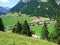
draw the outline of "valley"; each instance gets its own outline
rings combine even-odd
[[[21,16],[18,16],[18,13],[12,13],[14,14],[10,13],[8,14],[0,17],[3,19],[3,20],[5,28],[8,30],[9,26],[13,26],[14,25],[19,21],[20,23],[24,23],[25,20],[29,21],[27,22],[30,23],[34,24],[36,22],[37,24],[40,20],[41,21],[48,20],[48,18],[42,18],[32,17],[34,16],[30,17],[25,14],[21,14]],[[36,24],[33,26],[34,25],[30,26],[31,31],[34,31],[36,35],[40,35],[41,33],[41,32],[43,25],[40,25]],[[54,31],[54,27],[56,27],[54,25],[56,24],[52,23],[50,24],[48,24],[48,29],[50,33]],[[35,21],[35,22],[34,22],[34,21]]]
[[[0,45],[60,45],[60,1],[58,0],[1,0],[0,3]]]

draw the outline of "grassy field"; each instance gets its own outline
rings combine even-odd
[[[0,32],[0,45],[57,45],[57,44],[44,40],[38,39],[34,39],[34,38],[23,35],[16,34],[11,32]],[[24,23],[25,19],[26,20],[29,22],[33,21],[35,18],[33,18],[29,17],[24,14],[22,14],[19,18],[18,13],[13,13],[15,14],[10,13],[8,14],[0,17],[3,19],[4,26],[7,27],[10,25],[13,25],[17,23],[17,21],[21,21],[19,22]],[[36,35],[40,35],[41,33],[41,32],[43,25],[36,25],[34,26],[30,26],[31,31],[34,31]],[[51,34],[54,30],[54,25],[56,24],[48,24],[48,29]]]
[[[26,19],[28,22],[33,20],[35,18],[31,18],[27,16],[24,14],[23,14],[19,17],[17,13],[15,14],[16,13],[12,14],[8,14],[0,17],[3,19],[4,25],[6,27],[9,25],[13,25],[16,24],[19,20],[22,24]]]
[[[54,43],[44,40],[38,39],[34,39],[34,38],[23,35],[16,34],[11,32],[0,32],[0,45],[56,45],[58,44]]]
[[[30,27],[32,31],[34,31],[36,35],[40,35],[41,33],[41,32],[43,25],[40,26],[36,25],[37,26],[32,26]],[[55,28],[54,24],[48,24],[48,30],[51,34],[54,30],[54,26]]]
[[[13,25],[17,23],[17,21],[20,21],[22,23],[26,20],[29,22],[33,21],[35,18],[33,18],[29,17],[24,14],[22,14],[19,18],[18,13],[13,13],[15,14],[10,13],[8,14],[0,17],[3,19],[4,26],[7,27],[10,25]],[[35,32],[36,35],[40,35],[41,34],[42,26],[42,25],[39,26],[37,25],[33,26],[30,26],[31,30]],[[48,29],[50,33],[53,32],[54,28],[54,24],[49,24],[48,27]]]

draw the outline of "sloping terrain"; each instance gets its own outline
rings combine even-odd
[[[57,45],[57,44],[43,40],[38,39],[34,39],[34,38],[23,35],[16,34],[9,32],[0,32],[0,45]]]
[[[47,2],[43,2],[36,0],[31,0],[30,2],[26,2],[26,3],[19,1],[11,10],[11,12],[19,12],[20,11],[25,14],[35,16],[39,16],[48,17],[52,17],[53,16],[54,17],[57,11],[60,11],[60,7],[56,2],[55,0],[50,0]],[[57,15],[58,15],[58,14],[57,13]]]
[[[24,2],[18,2],[11,10],[11,12],[19,12],[21,9],[25,4]]]
[[[2,14],[6,14],[6,11],[7,13],[10,9],[11,8],[5,7],[0,6],[0,16]]]
[[[21,16],[18,16],[18,13],[13,13],[15,14],[9,13],[9,14],[2,16],[1,17],[3,21],[5,28],[7,28],[8,30],[9,26],[13,26],[14,25],[19,21],[21,22],[19,23],[24,23],[25,20],[29,21],[27,22],[29,23],[33,23],[39,21],[45,21],[43,20],[48,19],[50,18],[45,18],[39,17],[41,18],[34,17],[30,17],[25,14],[21,14]],[[41,34],[42,26],[44,25],[36,25],[35,23],[35,26],[30,26],[31,31],[34,31],[36,35],[40,35]],[[53,22],[52,24],[48,24],[48,29],[50,33],[54,31],[55,25]],[[37,18],[37,19],[36,20],[36,18]]]

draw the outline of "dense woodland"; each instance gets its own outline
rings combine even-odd
[[[60,8],[60,4],[56,4],[58,3],[56,1],[58,0],[48,0],[48,2],[43,2],[36,0],[32,0],[30,1],[25,3],[21,1],[19,2],[17,3],[19,4],[14,5],[16,6],[12,8],[11,11],[14,12],[20,12],[21,10],[22,13],[26,13],[24,14],[35,16],[33,15],[38,16],[42,16],[46,17],[55,18],[58,14],[59,16]]]

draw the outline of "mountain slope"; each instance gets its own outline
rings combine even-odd
[[[17,3],[11,10],[11,12],[19,12],[24,5],[25,3],[20,1],[20,2]]]
[[[55,0],[54,1],[50,0],[47,2],[38,2],[38,0],[33,0],[26,4],[27,6],[22,7],[23,10],[22,11],[23,13],[33,15],[37,16],[41,16],[48,17],[46,16],[50,17],[54,15],[54,17],[56,13],[59,9],[59,7]]]
[[[31,37],[21,35],[12,33],[10,32],[0,32],[0,45],[57,45],[57,44],[43,40],[39,40],[41,39],[37,40],[39,39],[35,39]]]
[[[12,8],[11,12],[17,12],[21,11],[23,13],[28,15],[39,16],[48,17],[52,17],[58,15],[58,13],[56,12],[60,11],[59,5],[57,4],[55,0],[50,0],[47,2],[43,2],[36,0],[32,0],[29,2],[25,2],[27,3],[21,2],[17,3],[15,7]]]
[[[31,1],[27,3],[25,3],[27,4],[23,6],[21,12],[22,10],[22,13],[30,14],[34,14],[36,9],[38,8],[36,7],[40,4],[36,1],[38,0],[33,0]]]
[[[11,9],[7,7],[1,7],[0,5],[0,14],[4,14],[8,11]]]

